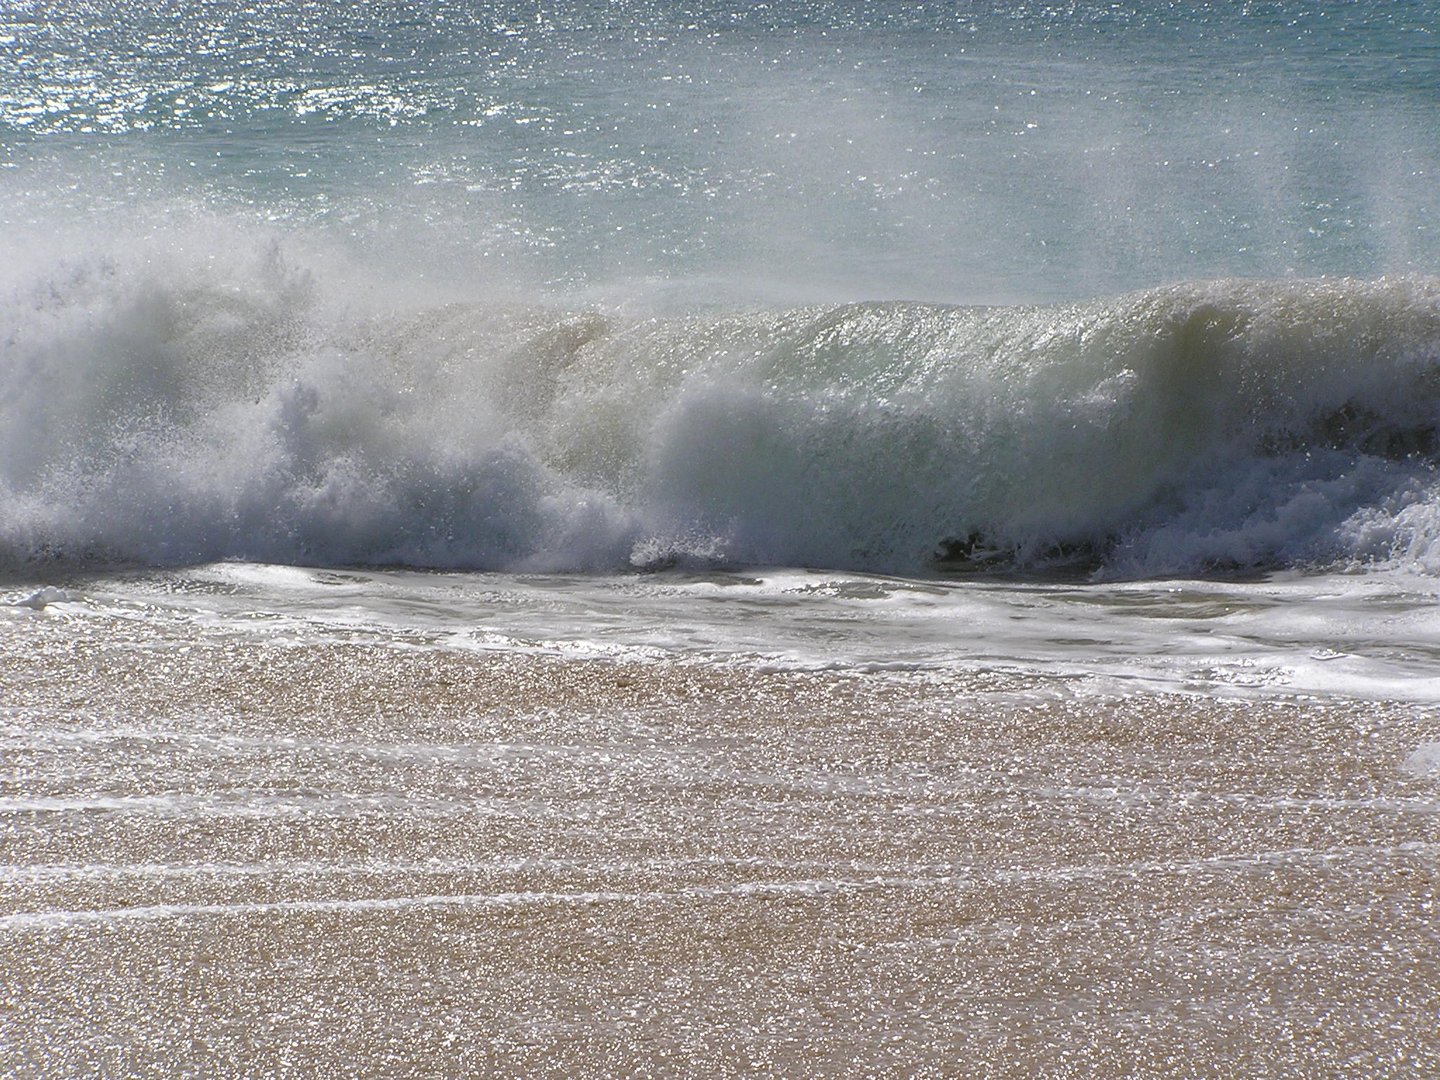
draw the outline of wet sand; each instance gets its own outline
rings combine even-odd
[[[1295,699],[1251,702],[1146,694],[1117,698],[1027,676],[796,674],[690,662],[622,663],[437,651],[416,642],[306,644],[133,620],[43,614],[8,620],[0,653],[0,1073],[9,1076],[335,1076],[588,1075],[1419,1076],[1440,1072],[1440,785],[1414,752],[1440,738],[1433,710]]]

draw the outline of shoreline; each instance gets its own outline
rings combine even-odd
[[[15,622],[0,669],[7,757],[0,962],[19,991],[0,1023],[0,1064],[13,1075],[343,1072],[348,1075],[780,1073],[899,1069],[919,1076],[988,1069],[1008,1075],[1259,1072],[1414,1074],[1440,1063],[1435,905],[1440,816],[1434,781],[1405,764],[1436,733],[1431,711],[1403,705],[1302,701],[1242,702],[1147,694],[1097,701],[1040,691],[1020,676],[878,677],[840,673],[774,673],[694,663],[624,663],[337,644],[281,647],[186,626],[39,618]]]

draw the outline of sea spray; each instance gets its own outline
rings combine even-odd
[[[346,288],[365,275],[293,255],[271,236],[218,262],[173,245],[166,260],[114,257],[52,268],[7,298],[0,532],[7,562],[52,558],[170,564],[221,558],[482,568],[601,569],[689,560],[923,571],[936,567],[1028,570],[1061,564],[1110,576],[1190,573],[1409,560],[1435,571],[1437,425],[1440,421],[1440,280],[1425,277],[1279,282],[1231,280],[1182,284],[1065,306],[965,307],[886,302],[674,315],[473,297],[443,304],[397,289],[388,308],[356,304]]]

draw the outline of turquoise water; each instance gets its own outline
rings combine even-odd
[[[1440,204],[1440,56],[1433,3],[1104,4],[483,4],[446,1],[428,4],[211,3],[11,4],[0,17],[0,149],[7,230],[41,245],[64,220],[117,239],[202,210],[245,222],[307,227],[433,285],[571,293],[587,289],[762,301],[898,298],[961,302],[1071,299],[1202,277],[1434,272]]]

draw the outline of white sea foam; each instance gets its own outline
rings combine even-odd
[[[75,602],[79,597],[63,589],[52,586],[45,586],[39,589],[29,592],[15,599],[8,602],[14,606],[41,611],[54,604]]]
[[[966,567],[1083,564],[1110,577],[1295,565],[1404,565],[1440,570],[1440,488],[1434,475],[1440,406],[1440,280],[1206,282],[1057,307],[966,308],[890,303],[665,318],[484,301],[431,305],[404,299],[361,316],[352,305],[351,276],[260,239],[222,265],[171,235],[168,249],[37,272],[6,301],[12,337],[0,375],[9,391],[0,408],[0,549],[9,563],[53,556],[166,564],[229,558],[290,562],[591,571],[629,566],[747,564],[924,570],[938,554]]]
[[[906,679],[971,677],[978,692],[1040,701],[1152,691],[1228,697],[1312,696],[1431,703],[1439,700],[1440,608],[1431,577],[1397,572],[1285,574],[1257,580],[1071,582],[913,579],[854,573],[770,569],[750,572],[556,575],[310,570],[228,563],[94,580],[84,606],[66,613],[95,632],[163,653],[188,646],[198,632],[210,640],[259,642],[274,648],[342,643],[397,650],[523,653],[581,660],[722,664],[769,672],[843,671]]]
[[[1440,742],[1427,742],[1416,748],[1407,758],[1403,764],[1403,769],[1410,774],[1417,777],[1440,779]]]

